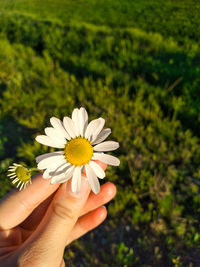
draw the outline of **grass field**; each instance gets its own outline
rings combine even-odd
[[[85,22],[97,25],[106,25],[112,27],[135,27],[149,31],[158,32],[165,36],[172,36],[180,42],[191,40],[199,41],[199,21],[200,3],[194,0],[182,0],[174,1],[170,0],[166,1],[162,0],[145,0],[135,1],[126,0],[122,1],[118,0],[114,1],[110,0],[109,1],[101,0],[103,1],[91,0],[88,1],[80,0],[75,1],[71,0],[46,0],[42,1],[36,0],[29,1],[21,0],[0,0],[2,12],[14,12],[32,15],[40,19],[55,19],[68,24],[74,22]]]
[[[6,175],[7,168],[11,162],[18,161],[35,166],[35,156],[49,150],[34,141],[34,137],[49,125],[49,118],[53,115],[61,118],[72,111],[75,106],[85,106],[91,115],[91,119],[100,116],[105,118],[108,126],[113,129],[112,138],[120,142],[120,150],[116,154],[122,160],[119,169],[109,168],[106,179],[115,183],[119,191],[114,201],[108,205],[108,219],[101,227],[71,245],[65,252],[66,262],[72,266],[199,266],[200,230],[199,224],[200,216],[200,99],[200,53],[199,44],[200,22],[199,16],[200,6],[196,1],[163,1],[159,0],[123,1],[118,0],[100,1],[52,1],[10,1],[0,0],[0,172],[0,195],[3,196],[11,187]]]

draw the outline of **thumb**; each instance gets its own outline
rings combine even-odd
[[[75,224],[80,214],[80,212],[86,201],[89,195],[90,191],[89,187],[88,182],[85,177],[82,177],[81,186],[81,191],[77,194],[73,194],[71,191],[71,181],[62,185],[62,186],[57,192],[51,204],[48,209],[46,214],[44,218],[32,236],[23,244],[23,248],[20,249],[23,255],[27,255],[27,253],[22,251],[28,251],[28,261],[30,264],[30,257],[37,255],[31,262],[33,266],[46,266],[51,267],[59,266],[62,260],[65,247],[67,239]],[[25,264],[21,266],[29,266]]]

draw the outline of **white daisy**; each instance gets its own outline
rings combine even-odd
[[[52,127],[48,127],[44,130],[46,135],[40,135],[36,137],[36,141],[44,145],[56,148],[61,148],[64,150],[44,154],[37,157],[36,161],[38,164],[38,169],[45,170],[42,178],[47,179],[51,178],[51,184],[62,183],[68,181],[72,176],[72,192],[77,194],[80,190],[81,184],[81,174],[84,168],[85,168],[87,178],[92,191],[97,194],[100,190],[100,186],[98,178],[103,179],[105,176],[105,171],[94,161],[98,160],[109,165],[118,166],[120,163],[119,159],[113,156],[104,153],[102,152],[116,150],[119,146],[118,142],[111,141],[104,141],[111,132],[111,128],[103,129],[105,122],[104,118],[100,118],[93,120],[88,124],[88,115],[86,109],[82,107],[80,109],[76,108],[73,110],[72,119],[68,117],[64,117],[63,122],[57,118],[53,117],[50,120]]]
[[[8,170],[9,174],[7,176],[11,179],[13,179],[12,183],[15,184],[17,183],[17,186],[15,187],[19,188],[20,192],[24,187],[25,189],[28,184],[31,184],[31,170],[30,170],[19,164],[14,163],[13,165],[9,166],[9,168]]]

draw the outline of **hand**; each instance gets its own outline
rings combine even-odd
[[[2,199],[0,203],[0,266],[9,267],[13,267],[17,266],[24,267],[56,267],[65,266],[63,255],[65,247],[74,240],[80,237],[103,222],[107,215],[106,208],[101,206],[108,202],[115,196],[116,190],[115,186],[109,182],[103,185],[98,196],[91,192],[88,183],[83,173],[82,179],[81,190],[77,195],[71,193],[71,181],[63,184],[59,188],[59,184],[51,185],[49,180],[44,180],[39,173],[33,180],[33,183],[24,190],[20,192],[16,191]],[[98,163],[105,169],[106,165],[100,162]]]

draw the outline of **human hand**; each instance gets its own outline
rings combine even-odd
[[[59,184],[51,185],[49,181],[41,178],[41,174],[39,174],[33,179],[33,183],[25,190],[18,192],[13,192],[0,201],[0,266],[7,267],[13,267],[17,266],[24,267],[56,267],[65,266],[63,255],[65,247],[74,240],[80,237],[103,222],[107,215],[106,208],[101,206],[113,198],[116,193],[116,188],[112,183],[108,182],[101,186],[101,192],[97,195],[92,193],[84,175],[82,176],[81,191],[76,195],[71,192],[71,181],[64,183],[59,189]],[[104,170],[106,166],[104,163],[98,162]]]

